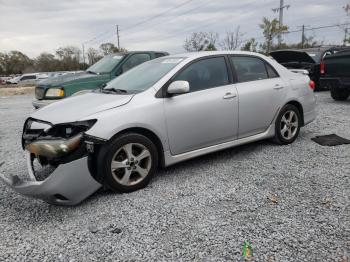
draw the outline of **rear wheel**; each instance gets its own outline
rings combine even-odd
[[[104,179],[105,182],[112,190],[120,192],[131,192],[144,187],[149,183],[157,167],[158,159],[158,153],[156,147],[150,139],[142,135],[134,133],[128,133],[116,138],[112,143],[101,150],[98,157],[98,169]]]
[[[347,100],[350,95],[350,91],[349,90],[345,90],[337,88],[331,88],[331,96],[334,100],[341,101]]]
[[[284,145],[292,143],[297,137],[299,133],[301,124],[301,116],[299,110],[294,105],[288,104],[284,106],[277,117],[275,125],[275,135],[274,139],[273,139],[275,143]]]

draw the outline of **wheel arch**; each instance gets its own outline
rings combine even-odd
[[[146,137],[152,141],[155,145],[157,149],[158,155],[159,166],[164,167],[165,165],[164,152],[164,148],[160,138],[152,131],[146,128],[140,127],[131,127],[122,130],[118,132],[109,139],[110,141],[115,139],[119,136],[123,134],[130,133],[135,133],[140,134]]]
[[[301,103],[296,100],[292,100],[288,102],[284,105],[288,105],[289,104],[294,106],[299,110],[301,117],[302,125],[300,126],[304,126],[304,111]]]

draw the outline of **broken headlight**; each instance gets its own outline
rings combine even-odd
[[[46,134],[49,136],[53,137],[66,138],[70,138],[80,133],[85,132],[91,128],[96,122],[98,120],[94,119],[92,120],[88,120],[69,123],[58,124],[47,130]]]

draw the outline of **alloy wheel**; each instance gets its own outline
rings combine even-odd
[[[111,171],[114,179],[119,183],[125,186],[130,186],[135,185],[139,183],[148,175],[151,168],[152,163],[152,159],[150,151],[143,145],[138,143],[128,143],[123,146],[117,150],[112,159],[111,166]]]
[[[290,110],[287,110],[283,115],[281,119],[280,128],[281,134],[283,138],[287,140],[291,140],[296,134],[298,130],[299,120],[298,121],[298,116],[294,111]]]

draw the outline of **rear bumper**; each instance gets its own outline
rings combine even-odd
[[[15,191],[23,195],[30,197],[41,199],[51,204],[62,205],[76,205],[98,190],[102,186],[91,175],[88,168],[87,156],[68,163],[59,165],[44,181],[37,181],[33,172],[32,162],[30,159],[30,154],[29,152],[27,157],[28,173],[28,180],[22,180],[16,176],[7,177],[1,174],[0,175],[1,180]]]
[[[322,77],[320,81],[322,86],[324,86],[328,88],[329,89],[343,89],[350,90],[350,78],[342,78],[326,77]]]
[[[38,109],[50,104],[54,102],[60,101],[60,99],[54,100],[39,100],[35,99],[32,102],[32,106],[33,104],[34,108]]]

